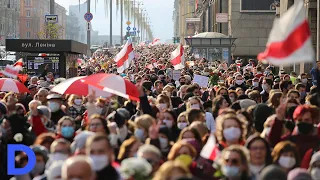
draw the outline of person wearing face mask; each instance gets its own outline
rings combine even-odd
[[[302,158],[305,153],[310,149],[317,148],[319,140],[318,131],[314,124],[317,120],[319,118],[317,114],[318,111],[310,106],[306,105],[299,105],[295,110],[293,114],[293,120],[296,124],[293,131],[286,134],[282,136],[282,130],[284,126],[284,121],[286,113],[286,104],[282,104],[276,111],[277,117],[272,126],[269,137],[269,140],[272,145],[276,145],[279,141],[290,141],[296,144],[298,149],[300,153],[300,158]]]
[[[86,144],[86,155],[88,156],[92,159],[93,163],[93,170],[96,172],[97,176],[96,180],[105,180],[107,176],[109,180],[119,180],[120,176],[115,167],[116,166],[118,166],[113,162],[114,160],[114,152],[112,147],[107,136],[99,133],[89,138]]]
[[[50,152],[48,161],[46,164],[46,169],[49,169],[52,164],[56,161],[64,161],[69,158],[70,154],[71,156],[70,142],[64,139],[57,139],[51,144],[50,148]]]
[[[299,166],[300,162],[300,159],[297,147],[295,144],[289,141],[282,141],[275,146],[272,152],[273,163],[281,167],[284,171],[288,173],[291,170]]]
[[[54,124],[57,124],[59,120],[60,119],[67,114],[65,112],[62,108],[62,99],[61,95],[55,94],[51,94],[47,96],[48,103],[47,101],[47,103],[49,108],[51,112],[51,119]]]
[[[77,127],[77,130],[80,127],[82,118],[83,118],[83,115],[86,110],[85,106],[83,104],[83,99],[79,96],[75,95],[71,95],[68,100],[68,103],[69,107],[67,111],[69,116],[75,119]]]
[[[6,105],[8,110],[7,115],[11,115],[15,113],[16,113],[15,103],[16,104],[18,102],[17,95],[12,92],[7,93],[4,97],[3,100],[4,101]]]
[[[58,139],[62,138],[68,140],[70,142],[72,142],[75,135],[76,135],[75,130],[75,124],[74,120],[71,117],[65,116],[58,121],[57,128],[57,134],[56,139]]]
[[[218,150],[221,151],[227,147],[231,146],[232,145],[244,145],[245,141],[244,137],[246,136],[244,131],[243,128],[243,124],[238,118],[238,117],[233,114],[227,114],[219,116],[219,119],[217,119],[217,129],[216,133],[217,133],[218,144],[216,145]]]
[[[319,151],[314,154],[312,156],[311,160],[309,164],[310,165],[308,169],[308,171],[309,171],[311,175],[314,180],[318,179],[320,176],[320,153]]]
[[[36,164],[34,168],[33,168],[29,174],[31,178],[32,179],[37,178],[41,179],[44,175],[46,162],[48,161],[48,151],[45,147],[41,146],[32,146],[31,148],[35,154],[36,156]]]
[[[138,117],[137,117],[134,122],[135,122],[136,128],[135,126],[134,136],[140,140],[141,142],[145,142],[148,136],[149,128],[154,124],[155,124],[156,120],[152,117],[149,115],[142,115]],[[151,139],[152,137],[149,136]]]
[[[60,160],[59,161],[55,161],[50,167],[50,168],[47,169],[46,173],[46,180],[62,180],[61,174],[62,172],[62,168],[64,161]],[[41,179],[44,180],[45,180],[45,179]]]
[[[177,127],[181,130],[182,130],[188,126],[189,126],[189,121],[187,119],[187,112],[184,112],[180,114],[177,119]]]
[[[92,158],[82,155],[78,155],[80,156],[75,156],[68,159],[64,162],[61,169],[62,169],[61,176],[63,180],[97,180],[96,178],[96,174],[93,168],[94,164],[94,162],[90,159]],[[108,177],[110,176],[105,176]]]
[[[245,81],[242,75],[241,74],[237,74],[235,78],[234,85],[231,89],[234,90],[238,88],[240,88],[244,91],[246,91],[248,89],[246,85]]]
[[[308,75],[305,73],[303,73],[300,75],[301,83],[306,86],[306,92],[310,92],[310,88],[312,87],[312,82],[311,84],[308,80]]]
[[[246,149],[241,146],[237,145],[232,145],[224,150],[221,155],[220,159],[222,163],[221,162],[221,166],[220,170],[222,174],[222,175],[221,179],[232,180],[249,180],[251,179],[249,175],[249,162],[247,155],[248,153]]]
[[[269,93],[271,89],[273,83],[272,80],[265,78],[264,78],[262,82],[262,86],[261,86],[263,90],[260,94],[261,94],[263,104],[264,103],[266,103],[268,101],[269,97]]]

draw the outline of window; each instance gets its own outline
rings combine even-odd
[[[26,32],[26,38],[30,38],[30,32]]]
[[[30,20],[26,21],[26,27],[29,28],[30,28],[30,21],[28,21]]]
[[[262,0],[264,1],[258,0],[241,0],[241,5],[240,3],[241,8],[241,12],[275,12],[275,9],[272,9],[274,3],[276,2],[280,2],[280,0]]]
[[[31,6],[31,0],[25,0],[25,6]]]
[[[26,10],[26,17],[31,17],[31,13],[30,10]]]

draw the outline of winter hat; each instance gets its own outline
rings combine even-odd
[[[169,139],[171,139],[169,128],[166,126],[161,126],[159,129],[159,133],[166,135],[168,138]]]
[[[312,177],[311,176],[306,169],[298,168],[296,168],[292,170],[288,173],[288,177],[287,180],[312,180]]]
[[[244,100],[240,100],[240,107],[245,110],[247,110],[247,108],[253,105],[256,105],[256,102],[250,99],[242,99]]]
[[[270,165],[266,167],[265,167],[260,174],[260,180],[286,180],[287,178],[286,172],[283,171],[279,166],[275,165]]]
[[[265,104],[258,104],[255,108],[253,112],[254,125],[256,130],[261,133],[263,131],[264,127],[264,123],[268,117],[274,114],[273,109],[267,105]]]
[[[29,147],[32,149],[34,153],[37,153],[42,155],[45,161],[46,162],[47,162],[49,158],[48,154],[49,156],[49,152],[44,146],[38,145],[33,146]]]
[[[50,109],[46,106],[40,105],[42,106],[38,106],[37,109],[40,115],[44,115],[45,116],[49,119],[51,119],[51,113]]]
[[[125,120],[129,120],[131,116],[130,117],[130,113],[127,109],[123,108],[119,108],[118,107],[117,112],[123,116]]]
[[[11,130],[13,134],[14,135],[18,133],[22,133],[23,134],[27,132],[27,128],[26,130],[25,125],[27,121],[27,119],[26,118],[22,116],[17,114],[14,114],[10,116],[5,119],[10,123],[11,129]]]

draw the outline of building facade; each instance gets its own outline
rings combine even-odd
[[[19,38],[19,24],[20,4],[20,0],[1,0],[0,3],[0,45],[5,45],[5,39],[10,38],[8,39],[15,38]]]
[[[23,39],[37,39],[39,38],[38,34],[43,30],[43,26],[45,25],[45,15],[48,15],[50,11],[50,0],[23,0],[25,1],[20,1],[20,38]],[[62,32],[60,38],[61,39],[65,39],[66,37],[66,9],[60,5],[56,3],[55,6],[55,14],[58,15],[58,22],[57,24],[62,27]]]
[[[74,37],[78,39],[72,39],[78,41],[82,43],[87,44],[87,35],[86,22],[84,19],[84,14],[87,13],[87,4],[85,1],[84,3],[77,5],[73,5],[69,6],[69,16],[71,15],[76,18],[79,23],[79,27],[78,32],[79,33],[78,37]],[[68,29],[68,33],[69,32],[73,30]],[[67,28],[69,28],[68,26]]]

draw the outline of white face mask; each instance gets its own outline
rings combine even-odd
[[[320,168],[312,168],[311,171],[311,175],[313,179],[318,179],[320,176]]]
[[[92,158],[93,163],[93,167],[94,171],[99,171],[103,169],[104,168],[109,165],[109,160],[107,156],[105,155],[90,155],[91,160]]]
[[[168,139],[161,137],[159,137],[160,145],[161,149],[163,149],[167,148],[168,144]]]
[[[74,101],[75,105],[76,105],[80,106],[82,103],[82,99],[75,99]]]
[[[126,125],[124,125],[120,128],[119,129],[119,135],[120,141],[122,141],[123,142],[126,138],[128,133],[128,129],[127,129]]]
[[[232,127],[225,129],[223,131],[224,138],[228,141],[234,141],[239,139],[241,135],[241,131],[240,128]]]
[[[113,148],[118,148],[118,140],[119,138],[117,134],[113,134],[113,133],[109,135],[109,137],[110,143]]]
[[[203,72],[204,77],[205,76],[208,76],[209,74],[209,72]]]
[[[252,82],[252,84],[254,87],[258,87],[259,86],[259,82]]]
[[[191,104],[191,109],[198,109],[199,110],[200,109],[200,105],[198,104],[193,104],[192,106]]]
[[[296,164],[296,159],[292,157],[282,156],[281,156],[278,161],[279,165],[285,168],[290,169]]]
[[[304,79],[301,79],[301,81],[303,84],[307,84],[307,80],[308,81],[305,77]]]
[[[177,125],[177,127],[181,130],[188,126],[188,123],[184,122],[179,122]]]
[[[57,153],[50,154],[49,157],[50,160],[59,161],[60,160],[64,161],[64,160],[68,159],[69,156],[65,154],[57,152]]]
[[[167,105],[168,104],[163,103],[161,104],[160,104],[157,106],[160,111],[164,111],[168,108]]]
[[[236,80],[236,84],[239,85],[243,84],[244,81],[242,80]]]
[[[60,104],[56,102],[48,102],[48,106],[52,113],[53,112],[57,112],[60,108]]]
[[[229,98],[231,102],[235,102],[235,97],[229,97]]]
[[[169,129],[173,127],[173,121],[169,120],[165,120],[167,119],[163,120],[164,123]]]

